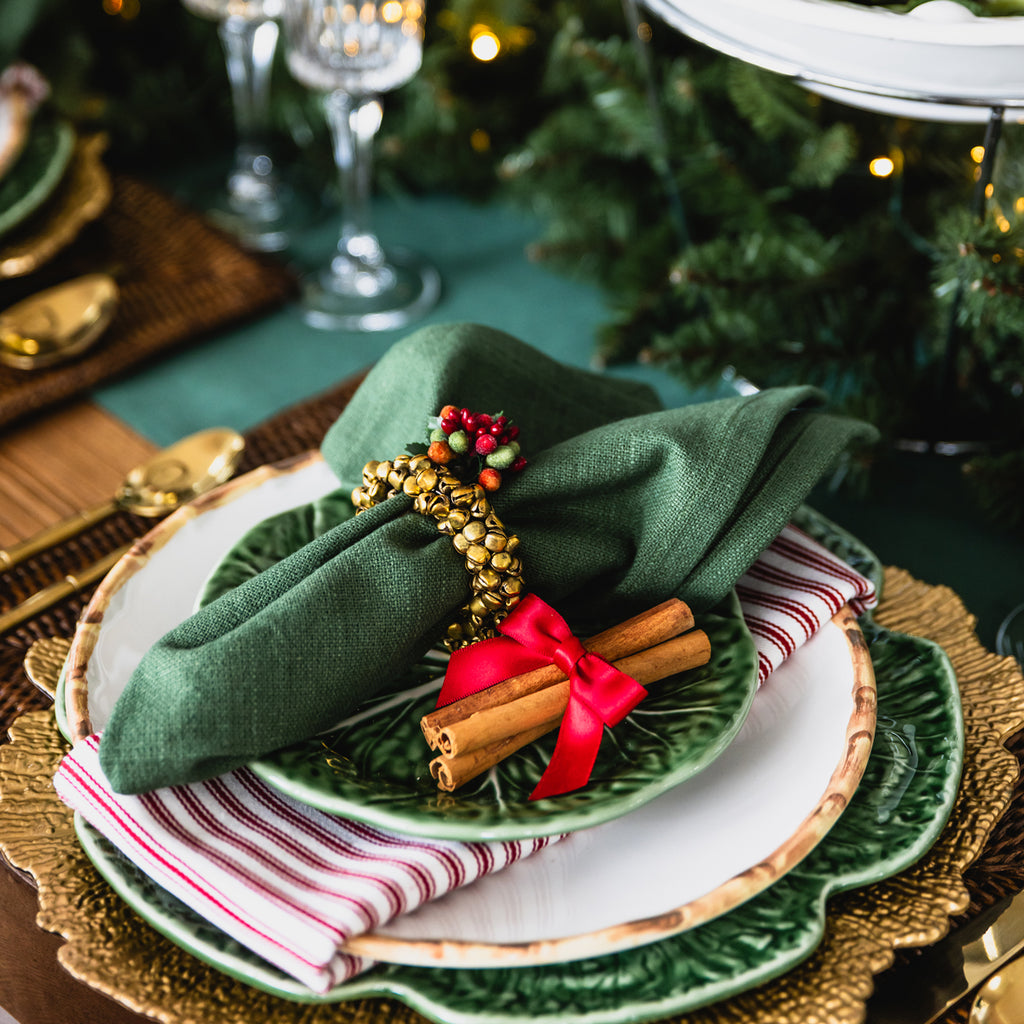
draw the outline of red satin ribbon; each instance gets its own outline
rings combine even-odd
[[[648,693],[641,685],[598,655],[586,651],[557,611],[533,594],[527,594],[498,628],[502,635],[453,652],[438,701],[438,707],[522,673],[554,662],[570,680],[570,695],[552,757],[530,800],[554,796],[584,786],[589,780],[602,738],[604,725],[616,726]]]

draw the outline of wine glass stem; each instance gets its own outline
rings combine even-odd
[[[353,96],[343,90],[334,90],[325,97],[325,115],[331,134],[341,196],[342,220],[336,260],[352,261],[371,267],[383,263],[381,247],[371,227],[370,208],[373,162],[373,143],[381,122],[382,110],[380,100],[375,96]]]
[[[219,35],[225,55],[233,105],[237,135],[234,170],[230,178],[229,189],[251,200],[254,192],[271,189],[272,162],[268,154],[267,139],[269,116],[270,79],[279,30],[274,19],[256,20],[230,16],[219,24]]]

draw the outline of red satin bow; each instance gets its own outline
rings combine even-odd
[[[525,672],[554,662],[569,679],[571,692],[552,757],[530,800],[554,796],[587,784],[599,749],[604,725],[616,726],[648,693],[641,685],[600,656],[586,651],[557,611],[533,594],[526,595],[498,628],[502,635],[453,652],[438,701],[438,707]]]

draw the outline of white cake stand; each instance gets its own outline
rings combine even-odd
[[[949,122],[986,122],[993,108],[1001,108],[1007,116],[1024,123],[1024,17],[978,17],[953,0],[930,0],[906,14],[835,0],[642,0],[644,6],[686,35],[718,51],[791,78],[811,90],[853,106],[894,115]]]

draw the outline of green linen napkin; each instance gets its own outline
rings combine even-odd
[[[323,441],[322,453],[346,491],[359,484],[364,463],[399,455],[408,443],[424,439],[427,419],[448,403],[514,418],[529,465],[491,497],[506,527],[519,536],[525,587],[556,607],[579,634],[588,634],[676,595],[700,610],[723,599],[849,443],[875,439],[871,426],[821,412],[822,394],[810,388],[794,387],[665,410],[647,387],[561,365],[520,341],[489,328],[467,324],[429,327],[396,344],[375,366]],[[470,576],[447,536],[411,509],[411,498],[399,495],[337,525],[300,550],[200,610],[147,651],[117,702],[102,738],[99,757],[116,791],[133,792],[210,777],[330,727],[437,641],[467,597]]]

